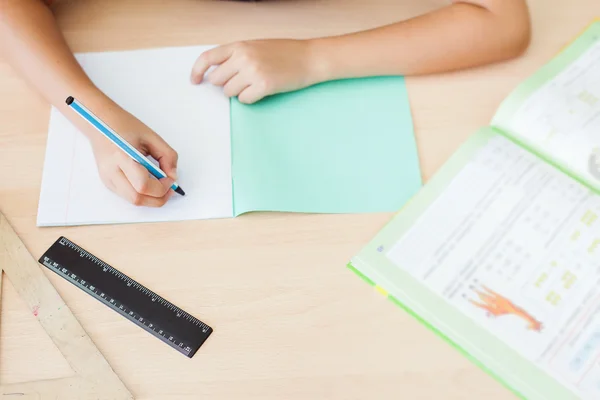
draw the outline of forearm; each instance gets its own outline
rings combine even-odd
[[[311,45],[315,61],[314,68],[318,81],[366,76],[387,75],[411,75],[436,73],[471,67],[503,60],[517,56],[527,47],[529,40],[529,17],[525,3],[521,0],[501,0],[497,8],[487,8],[477,4],[458,2],[428,14],[405,21],[367,31],[341,36],[313,40]],[[494,1],[485,1],[481,3],[494,3]]]
[[[74,96],[92,107],[112,107],[111,101],[97,89],[86,75],[77,62],[64,39],[49,8],[39,0],[0,0],[0,51],[16,71],[27,81],[50,103],[55,106],[67,116],[84,133],[91,138],[98,135],[66,108],[65,99],[69,96]]]

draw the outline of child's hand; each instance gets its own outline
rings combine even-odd
[[[274,39],[268,40],[240,42],[217,47],[203,53],[198,59],[193,67],[191,78],[192,82],[196,84],[202,82],[205,74],[211,66],[218,66],[207,75],[207,80],[211,83],[218,86],[224,86],[224,91],[227,96],[238,96],[239,101],[243,103],[253,103],[269,95],[299,89],[315,83],[315,64],[312,60],[310,41]]]
[[[168,177],[160,180],[153,177],[145,168],[125,154],[122,150],[98,132],[89,132],[100,176],[104,184],[111,190],[131,203],[139,206],[160,207],[164,205],[174,192],[169,188],[176,179],[176,171],[178,155],[163,139],[135,117],[119,108],[106,119],[107,124],[117,132],[127,141],[145,155],[149,155],[158,161],[162,170],[166,173]]]

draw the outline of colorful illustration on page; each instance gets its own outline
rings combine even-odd
[[[526,328],[532,331],[541,332],[543,324],[525,310],[515,304],[507,298],[499,294],[484,286],[482,286],[482,291],[475,288],[473,290],[480,300],[475,300],[469,299],[468,301],[475,306],[484,310],[487,312],[488,317],[493,318],[512,315],[518,317],[527,323]]]

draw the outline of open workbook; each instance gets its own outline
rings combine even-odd
[[[348,265],[357,273],[454,345],[523,398],[541,400],[576,399],[600,399],[600,42],[600,22],[592,25],[559,55],[522,84],[503,102],[489,127],[483,129],[469,139],[419,192]]]
[[[251,211],[275,211],[325,213],[395,211],[422,186],[407,91],[402,77],[359,79],[330,82],[299,91],[270,97],[252,105],[244,105],[225,96],[221,89],[206,83],[193,86],[188,78],[196,57],[211,46],[192,46],[128,51],[78,54],[76,58],[96,85],[119,104],[163,137],[179,153],[178,182],[186,192],[186,196],[173,196],[164,207],[157,209],[133,206],[108,190],[100,180],[91,147],[86,138],[55,108],[51,113],[38,214],[39,226],[144,222],[233,217]],[[90,110],[100,115],[100,110]]]

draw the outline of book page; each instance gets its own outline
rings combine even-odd
[[[329,213],[393,212],[402,207],[422,186],[418,154],[406,86],[403,77],[378,77],[341,80],[323,83],[298,91],[271,96],[255,104],[245,105],[232,100],[232,146],[235,210],[236,214],[252,211],[267,211]]]
[[[186,192],[186,196],[174,195],[163,208],[139,207],[132,205],[106,188],[100,179],[92,150],[88,140],[61,114],[54,108],[51,113],[38,214],[38,226],[150,222],[229,217],[233,217],[231,170],[229,100],[220,89],[208,84],[192,85],[189,81],[190,70],[195,60],[206,46],[176,48],[81,54],[77,55],[78,61],[97,86],[120,105],[164,138],[178,153],[178,182]]]
[[[520,87],[505,102],[494,119],[494,125],[536,152],[563,170],[594,188],[600,190],[600,23],[595,23],[569,48]]]
[[[455,180],[447,190],[427,211],[420,220],[388,253],[389,259],[422,281],[426,286],[514,348],[527,359],[540,365],[552,375],[591,399],[600,397],[600,250],[600,198],[581,185],[526,154],[508,142],[498,142],[486,148]]]
[[[560,389],[552,388],[551,395],[541,392],[551,387],[546,375],[573,394],[589,400],[600,397],[600,198],[585,187],[505,138],[497,136],[490,138],[451,178],[417,197],[356,259],[367,275],[398,296],[418,313],[480,360],[534,398],[546,399],[561,398]],[[402,278],[400,273],[409,275],[411,279]]]

